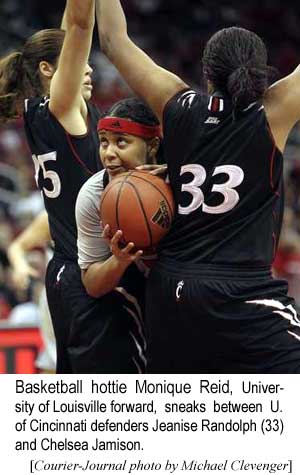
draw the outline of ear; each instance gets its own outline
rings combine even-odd
[[[214,87],[213,83],[209,80],[207,80],[207,91],[209,95],[212,95],[214,91]]]
[[[148,155],[148,163],[156,163],[156,158],[160,145],[160,141],[159,137],[155,137],[149,141],[147,145]]]
[[[53,77],[55,71],[55,67],[53,65],[46,61],[41,61],[39,64],[39,71],[43,78],[44,77],[50,79]]]

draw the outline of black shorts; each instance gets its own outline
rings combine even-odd
[[[93,298],[88,295],[81,281],[81,272],[77,264],[54,257],[50,262],[47,269],[46,282],[47,297],[56,339],[57,351],[57,373],[145,373],[145,342],[141,317],[142,313],[139,303],[138,295],[133,295],[120,284],[120,288],[98,299]],[[138,275],[140,283],[143,277]]]
[[[146,299],[146,331],[148,347],[148,372],[153,373],[300,373],[300,321],[294,307],[294,301],[287,296],[287,282],[273,279],[267,269],[253,270],[243,270],[223,268],[211,265],[192,268],[164,261],[157,264],[151,271],[147,286]]]

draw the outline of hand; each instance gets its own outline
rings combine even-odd
[[[120,229],[111,237],[110,225],[105,225],[103,233],[103,237],[110,241],[110,248],[113,255],[121,262],[130,264],[138,259],[143,255],[143,251],[141,250],[136,251],[132,252],[136,246],[133,242],[129,242],[125,247],[121,248],[120,246],[123,233]]]
[[[151,174],[159,176],[162,178],[165,178],[167,174],[167,165],[165,164],[160,165],[156,164],[144,164],[146,165],[141,165],[136,167],[136,170],[145,171],[150,173]]]

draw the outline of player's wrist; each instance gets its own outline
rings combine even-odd
[[[117,266],[122,270],[126,270],[127,267],[131,264],[131,260],[130,257],[126,257],[123,255],[119,255],[113,254],[112,258],[113,257]]]

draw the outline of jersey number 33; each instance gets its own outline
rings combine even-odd
[[[240,198],[238,192],[234,189],[237,187],[243,182],[244,177],[244,173],[242,169],[235,165],[227,165],[217,166],[213,171],[212,176],[215,176],[219,174],[225,174],[229,177],[225,183],[213,185],[211,191],[219,193],[223,196],[223,201],[218,206],[208,206],[205,202],[205,198],[201,187],[204,183],[207,177],[206,169],[202,165],[196,164],[189,164],[181,167],[180,176],[186,173],[190,173],[193,177],[191,181],[181,185],[181,192],[188,192],[192,197],[191,203],[187,206],[183,206],[179,205],[178,210],[179,214],[187,215],[193,212],[202,206],[202,211],[209,214],[220,214],[228,212],[236,206]]]

